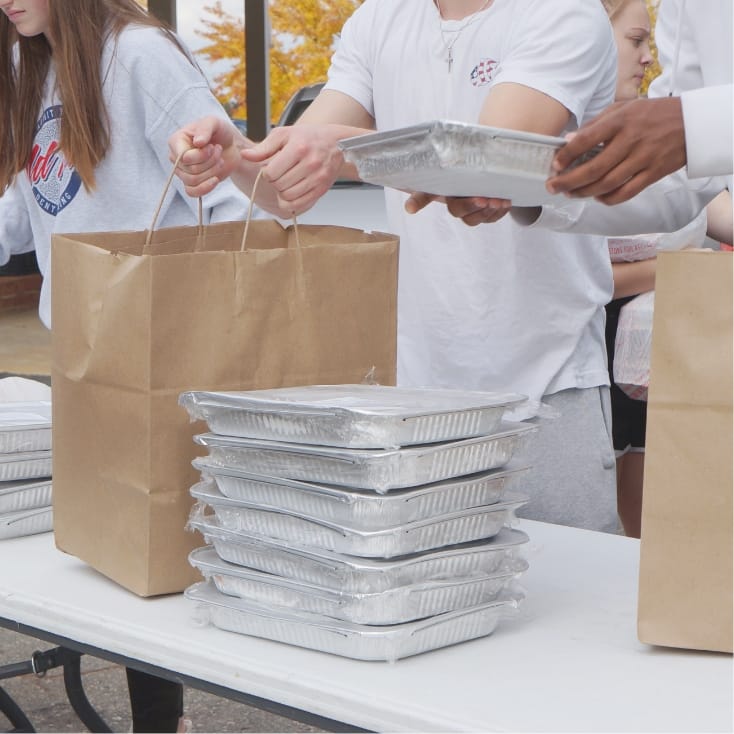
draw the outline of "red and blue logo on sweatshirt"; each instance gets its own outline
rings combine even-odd
[[[60,141],[62,105],[54,105],[45,110],[37,123],[34,144],[27,168],[27,173],[35,199],[40,207],[48,214],[56,216],[74,199],[82,184],[81,178],[75,169],[69,165],[60,150]]]

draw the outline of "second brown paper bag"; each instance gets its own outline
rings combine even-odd
[[[674,647],[732,652],[732,515],[733,509],[732,362],[734,257],[729,252],[685,251],[660,254],[658,258],[652,344],[642,521],[638,623],[638,635],[643,642]]]

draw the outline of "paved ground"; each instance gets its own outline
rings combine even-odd
[[[185,714],[192,722],[192,732],[316,732],[320,730],[225,699],[186,687],[185,692]],[[66,699],[61,669],[55,669],[42,678],[31,675],[0,681],[3,687],[22,708],[37,732],[77,732],[86,731]],[[82,678],[85,691],[91,703],[114,732],[129,732],[131,728],[129,705],[125,673],[122,667],[86,655],[82,660]],[[34,651],[51,649],[53,645],[0,628],[0,666],[29,660]],[[0,731],[11,731],[11,725],[0,713]]]

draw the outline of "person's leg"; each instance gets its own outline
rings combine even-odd
[[[167,732],[177,732],[183,713],[183,686],[179,683],[167,680],[150,674],[126,668],[133,726],[133,732],[148,732],[152,733]]]
[[[618,513],[625,535],[640,538],[641,511],[647,402],[629,398],[613,381],[613,367],[615,340],[620,310],[633,297],[614,300],[607,306],[606,339],[609,375],[612,383],[610,388],[613,444],[617,457],[617,497]]]
[[[616,533],[619,527],[616,498],[616,469],[614,452],[612,446],[608,387],[565,390],[555,394],[544,396],[543,402],[550,417],[534,419],[539,427],[537,433],[531,437],[525,450],[519,450],[512,464],[531,466],[517,487],[517,491],[530,497],[528,504],[517,512],[519,517],[601,531]]]
[[[618,511],[626,536],[639,538],[640,534],[646,424],[647,402],[632,399],[622,392],[617,386],[613,386],[612,408],[614,445],[618,455],[618,470],[617,489]]]
[[[617,482],[617,494],[618,510],[625,534],[629,537],[640,538],[644,464],[645,450],[629,450],[617,460],[618,477]]]

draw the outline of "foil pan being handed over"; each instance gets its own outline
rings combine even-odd
[[[545,183],[551,172],[551,164],[556,151],[567,142],[562,138],[448,120],[427,122],[423,124],[362,135],[341,140],[339,145],[347,161],[355,164],[360,178],[366,182],[402,190],[457,197],[476,196],[509,199],[517,206],[536,206],[555,198],[545,189]]]

